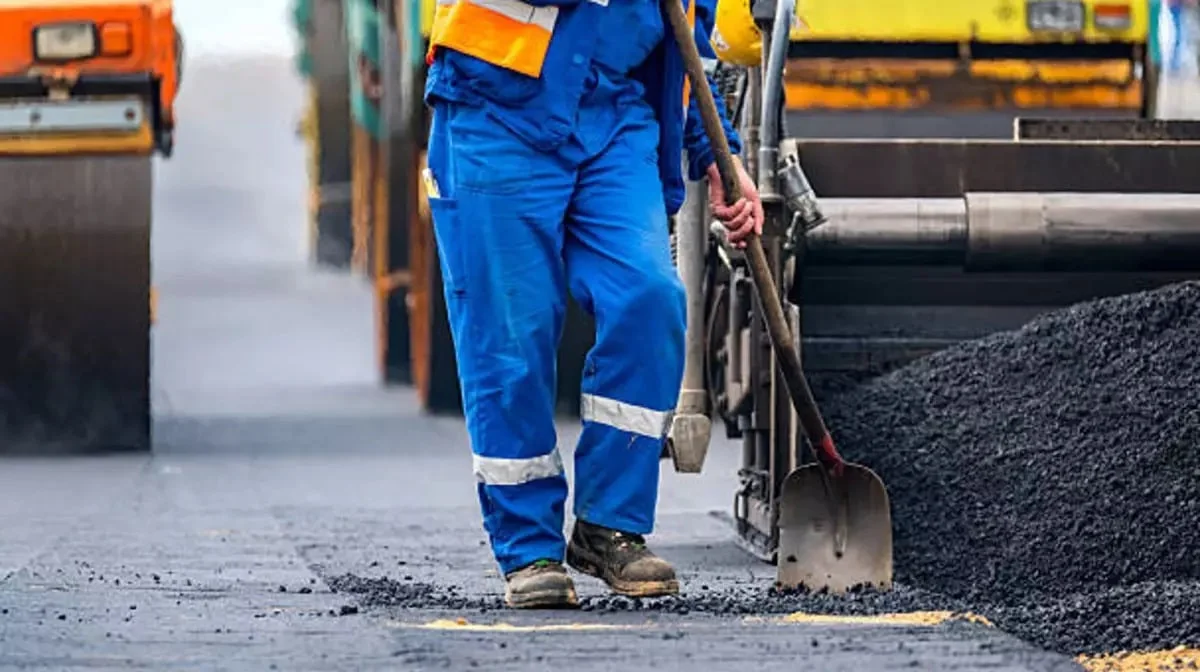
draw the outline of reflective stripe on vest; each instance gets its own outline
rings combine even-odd
[[[540,77],[559,11],[556,6],[538,7],[516,0],[439,0],[432,26],[428,60],[431,64],[436,48],[443,47],[464,53],[488,63],[532,77]]]

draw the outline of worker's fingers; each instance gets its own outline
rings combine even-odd
[[[738,210],[735,215],[731,220],[730,225],[739,228],[744,225],[745,222],[752,219],[753,215],[753,208],[750,202],[743,200]]]
[[[715,217],[728,227],[735,221],[739,222],[743,219],[752,215],[753,211],[752,204],[745,199],[742,199],[731,206],[713,206],[713,213]]]
[[[746,249],[750,239],[752,231],[752,227],[748,227],[739,238],[735,240],[731,240],[731,245],[737,249]]]
[[[745,240],[755,232],[756,224],[752,217],[747,217],[737,223],[736,226],[731,225],[727,237],[730,242],[740,247],[744,246]]]
[[[746,207],[745,198],[731,205],[724,204],[722,200],[713,202],[712,208],[714,216],[723,223],[731,220],[738,216]]]
[[[736,240],[742,240],[748,237],[755,232],[756,224],[752,218],[746,218],[738,223],[736,228],[731,229],[730,238]]]
[[[730,241],[735,242],[743,239],[754,232],[754,222],[752,217],[744,216],[729,222],[725,223],[728,232],[727,237]]]
[[[753,234],[761,234],[763,215],[763,210],[759,199],[742,198],[732,205],[725,205],[724,200],[724,190],[716,186],[710,193],[712,212],[714,218],[721,222],[726,229],[726,240],[734,247],[738,249],[744,249],[746,245],[746,239]]]

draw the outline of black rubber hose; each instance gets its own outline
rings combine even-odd
[[[780,142],[781,122],[783,115],[784,72],[790,38],[791,18],[795,10],[795,0],[777,0],[775,17],[772,29],[764,79],[761,143],[763,147],[777,148]]]

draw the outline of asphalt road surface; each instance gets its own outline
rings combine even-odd
[[[177,155],[157,168],[154,258],[159,300],[154,359],[157,445],[153,455],[0,461],[0,669],[301,670],[421,669],[552,670],[658,669],[729,670],[885,670],[889,669],[1022,670],[1079,669],[1069,658],[1037,650],[985,624],[939,618],[823,621],[775,613],[764,616],[606,603],[600,583],[582,576],[577,583],[590,609],[573,612],[515,613],[494,608],[502,592],[480,525],[465,433],[460,419],[423,417],[410,390],[382,390],[375,379],[370,291],[363,279],[314,271],[305,260],[305,151],[293,131],[305,95],[286,58],[191,62],[181,100]],[[774,571],[735,548],[729,521],[738,448],[717,441],[704,476],[676,476],[664,462],[659,528],[650,542],[679,568],[687,597],[726,593],[738,613],[769,587]],[[570,446],[579,429],[568,422],[561,426],[562,446]]]

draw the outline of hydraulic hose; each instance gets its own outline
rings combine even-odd
[[[776,165],[782,122],[784,74],[790,37],[791,20],[796,6],[795,0],[777,0],[775,15],[770,36],[766,48],[767,52],[766,67],[764,74],[761,149],[770,149],[772,153],[772,161],[766,165],[772,166]]]

